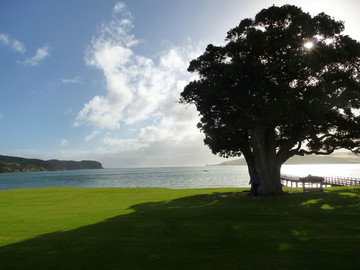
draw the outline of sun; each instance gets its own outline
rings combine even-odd
[[[304,45],[305,48],[309,50],[313,48],[314,47],[314,43],[311,41],[307,41]]]

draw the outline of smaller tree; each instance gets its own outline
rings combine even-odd
[[[208,45],[204,54],[191,62],[188,71],[198,73],[200,78],[189,83],[181,94],[181,102],[195,104],[201,117],[198,127],[206,134],[204,142],[210,147],[213,153],[226,157],[230,157],[243,155],[248,165],[249,173],[255,169],[260,172],[262,183],[260,191],[264,194],[278,194],[282,192],[280,177],[281,165],[293,155],[323,154],[327,155],[342,147],[356,153],[360,153],[360,119],[358,111],[360,107],[360,44],[342,33],[345,25],[323,13],[313,17],[296,6],[286,5],[281,7],[273,6],[258,13],[254,19],[243,19],[237,27],[228,32],[226,46]]]

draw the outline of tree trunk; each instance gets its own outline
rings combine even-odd
[[[259,125],[253,130],[252,137],[252,141],[254,160],[255,170],[257,170],[260,175],[261,179],[261,185],[259,189],[259,193],[263,195],[277,195],[282,194],[282,187],[280,179],[280,175],[281,163],[276,157],[276,150],[275,129],[271,127],[264,125]]]

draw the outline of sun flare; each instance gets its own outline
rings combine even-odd
[[[314,47],[314,43],[310,41],[309,41],[305,43],[304,46],[305,48],[310,50],[311,49]]]

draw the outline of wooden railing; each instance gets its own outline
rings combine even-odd
[[[322,190],[322,187],[335,186],[360,186],[360,180],[359,178],[355,178],[335,176],[329,176],[319,177],[323,179],[321,182],[318,177],[307,177],[302,178],[297,176],[283,175],[281,175],[281,181],[284,186],[295,187],[303,187],[305,193],[305,189],[314,188],[319,188],[319,190]],[[315,178],[315,180],[311,179]]]
[[[324,184],[324,179],[323,177],[313,176],[310,175],[306,177],[290,176],[281,175],[281,179],[282,183],[284,186],[288,186],[293,187],[302,187],[304,193],[307,191],[323,191]]]
[[[347,177],[330,176],[326,176],[325,178],[324,176],[324,183],[336,186],[360,186],[360,179]]]

